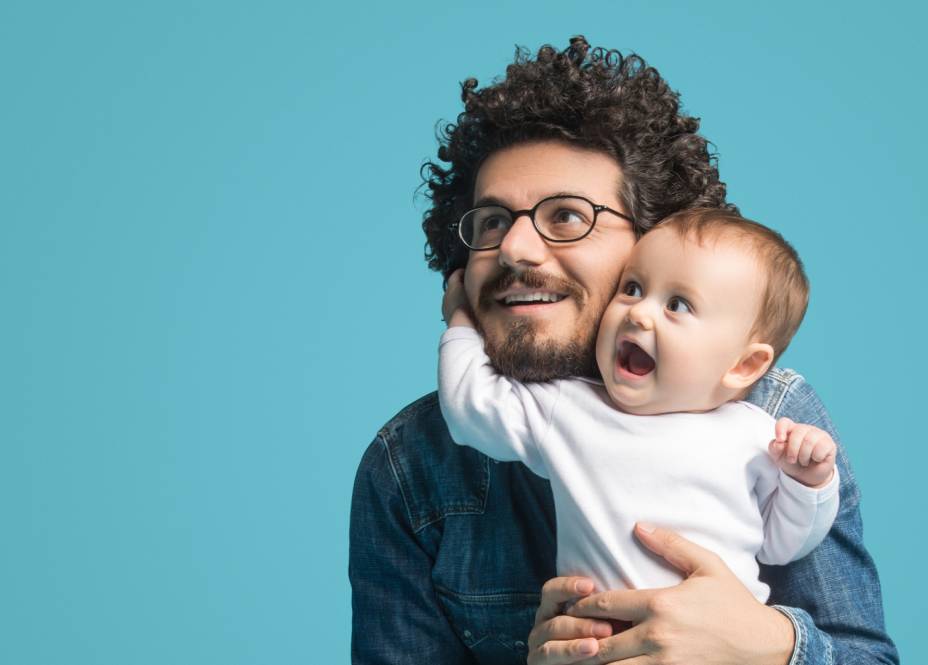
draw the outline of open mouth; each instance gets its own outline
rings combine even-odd
[[[534,292],[509,294],[497,299],[497,302],[504,307],[542,305],[559,302],[567,298],[567,295],[555,293],[538,291],[540,292]]]
[[[645,376],[655,369],[656,364],[653,358],[636,344],[628,340],[623,340],[620,345],[618,351],[618,362],[621,368],[634,375],[639,376]]]

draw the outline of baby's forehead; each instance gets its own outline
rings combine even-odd
[[[639,242],[647,239],[652,242],[660,242],[667,243],[676,242],[684,247],[695,246],[707,250],[723,249],[747,253],[756,254],[759,250],[756,238],[745,232],[733,226],[695,226],[691,227],[665,226],[659,225],[643,236]]]
[[[662,228],[658,226],[644,235],[638,242],[628,264],[655,263],[654,267],[666,269],[674,267],[675,263],[667,260],[669,255],[679,254],[684,258],[692,254],[711,260],[713,255],[729,258],[737,256],[751,262],[754,271],[766,272],[761,250],[756,239],[733,228],[689,229],[682,230],[676,227]]]
[[[701,291],[704,298],[709,299],[719,294],[724,298],[743,297],[748,293],[761,291],[766,283],[767,271],[759,258],[756,246],[742,234],[725,232],[699,234],[694,232],[681,233],[674,228],[664,229],[657,227],[641,238],[627,264],[628,273],[652,281],[661,281]]]

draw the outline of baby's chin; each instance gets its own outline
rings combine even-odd
[[[634,415],[654,415],[661,413],[659,404],[645,396],[639,394],[619,384],[611,383],[606,382],[606,390],[613,405],[621,411],[627,413]]]
[[[701,413],[711,411],[718,408],[721,404],[704,404],[688,403],[671,400],[665,400],[645,395],[628,394],[623,390],[624,386],[613,385],[607,387],[607,391],[614,406],[623,412],[633,415],[647,416],[674,413]]]

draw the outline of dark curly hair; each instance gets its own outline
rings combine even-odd
[[[697,134],[699,119],[680,113],[679,97],[653,67],[636,54],[624,56],[618,51],[591,47],[583,36],[575,36],[566,50],[559,52],[551,45],[542,46],[533,60],[525,47],[517,48],[514,61],[507,69],[505,78],[479,90],[476,78],[462,82],[463,113],[439,130],[438,160],[450,166],[428,161],[420,169],[432,206],[425,212],[422,226],[427,238],[425,255],[430,268],[442,272],[445,278],[466,263],[467,253],[451,226],[471,207],[476,174],[484,159],[494,151],[521,142],[552,139],[605,152],[618,160],[624,175],[620,198],[635,220],[639,235],[673,212],[692,207],[724,208],[736,213],[738,208],[725,202],[726,186],[719,179],[715,156],[709,152],[707,139]]]

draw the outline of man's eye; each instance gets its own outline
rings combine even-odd
[[[689,313],[692,311],[690,305],[683,299],[679,297],[672,297],[667,304],[667,309],[672,312],[679,313]]]
[[[483,220],[482,225],[482,231],[490,231],[497,230],[503,227],[506,223],[505,218],[501,216],[493,216]]]
[[[642,296],[642,290],[639,284],[633,281],[628,281],[622,288],[622,293],[627,296],[639,298]]]
[[[556,224],[577,224],[586,223],[586,218],[579,212],[565,208],[557,211],[551,220]]]

